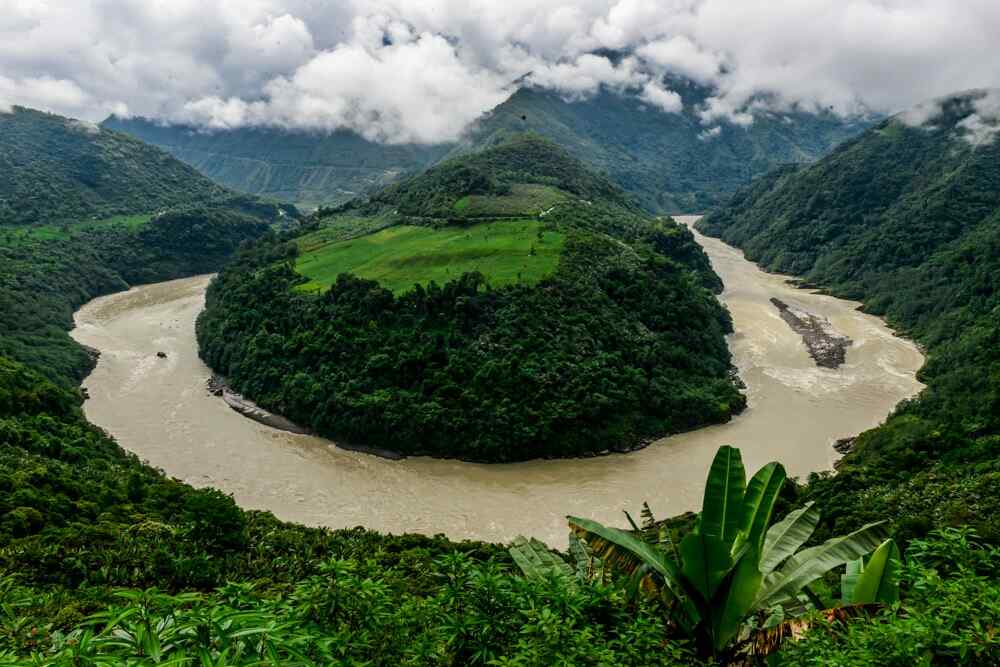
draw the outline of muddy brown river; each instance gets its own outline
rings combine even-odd
[[[858,304],[793,288],[783,277],[763,272],[722,241],[697,235],[726,286],[721,298],[733,314],[736,333],[730,337],[731,350],[748,391],[749,409],[729,423],[663,439],[641,451],[598,458],[487,465],[419,458],[391,461],[340,449],[328,440],[276,431],[240,416],[205,390],[210,371],[198,358],[193,327],[210,277],[204,276],[145,286],[91,301],[77,312],[74,338],[103,352],[96,369],[84,384],[91,397],[84,405],[88,419],[111,433],[121,445],[170,475],[197,486],[213,486],[232,494],[243,507],[270,510],[281,519],[336,528],[360,525],[387,532],[443,533],[450,537],[505,541],[523,533],[562,547],[566,542],[565,514],[576,514],[615,524],[623,523],[622,508],[637,511],[645,499],[659,516],[698,508],[708,465],[718,445],[739,445],[749,472],[772,460],[780,460],[795,477],[830,468],[837,458],[833,442],[879,424],[898,402],[923,388],[914,376],[924,359],[915,344],[895,336],[879,319],[857,312]],[[835,370],[816,367],[801,339],[778,314],[771,297],[829,319],[835,331],[853,339],[844,364]]]

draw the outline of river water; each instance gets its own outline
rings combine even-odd
[[[205,390],[210,371],[198,358],[193,327],[210,277],[204,276],[145,286],[91,301],[77,312],[74,338],[103,352],[96,369],[84,384],[91,397],[83,406],[89,420],[110,432],[122,446],[169,474],[196,486],[212,486],[233,494],[242,507],[270,510],[281,519],[336,528],[360,525],[386,532],[444,533],[450,537],[505,541],[523,533],[562,547],[566,542],[565,514],[581,515],[617,525],[623,523],[622,508],[637,511],[645,499],[659,517],[699,507],[704,478],[717,447],[726,443],[740,446],[749,472],[772,460],[780,460],[795,477],[830,468],[838,456],[831,444],[882,422],[895,404],[922,389],[914,374],[924,361],[915,344],[895,336],[879,319],[858,312],[856,303],[795,289],[781,276],[762,272],[736,249],[696,233],[726,287],[721,297],[732,313],[736,332],[729,339],[735,362],[748,388],[749,409],[729,423],[663,439],[638,452],[594,458],[488,465],[420,458],[392,461],[340,449],[323,439],[280,432],[243,418]],[[771,297],[829,318],[835,330],[854,339],[844,365],[835,370],[817,368],[801,340],[779,316]]]

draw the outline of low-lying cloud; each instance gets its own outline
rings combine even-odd
[[[662,114],[682,111],[680,96],[663,83],[678,75],[713,88],[714,96],[694,112],[708,130],[722,123],[752,124],[755,110],[826,110],[846,116],[867,111],[894,112],[959,89],[1000,86],[1000,66],[989,55],[1000,32],[1000,4],[992,0],[799,0],[793,3],[743,0],[361,0],[173,0],[157,4],[144,0],[0,0],[0,110],[22,104],[95,121],[111,113],[141,115],[213,129],[261,125],[318,130],[352,129],[370,139],[388,142],[432,142],[455,139],[470,122],[503,100],[522,82],[552,88],[570,100],[585,98],[604,88],[636,97]],[[992,138],[990,114],[984,110],[967,128],[969,136]]]

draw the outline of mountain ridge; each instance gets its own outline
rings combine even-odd
[[[860,132],[868,123],[862,119],[843,120],[828,113],[813,114],[795,110],[785,113],[755,112],[753,124],[746,128],[727,122],[704,124],[697,112],[710,95],[711,90],[680,78],[667,83],[682,96],[684,111],[670,114],[653,109],[634,95],[602,89],[590,98],[572,101],[552,91],[525,85],[467,129],[459,142],[424,146],[386,146],[369,142],[348,131],[326,134],[259,128],[202,132],[181,126],[173,128],[145,120],[108,118],[105,124],[161,146],[225,184],[246,191],[284,197],[313,205],[335,205],[456,155],[489,147],[508,134],[531,131],[549,138],[629,190],[648,211],[700,213],[718,203],[750,177],[785,161],[813,161],[840,141]],[[361,176],[332,172],[319,175],[311,185],[309,163],[317,147],[325,146],[334,162],[349,154],[363,163]],[[289,143],[295,158],[267,157],[265,147]],[[263,146],[255,154],[247,155],[247,146]],[[239,163],[246,159],[263,160],[248,166]]]

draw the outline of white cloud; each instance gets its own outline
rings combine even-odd
[[[709,141],[719,136],[720,136],[722,130],[721,126],[717,126],[705,130],[698,135],[698,138],[702,141]]]
[[[706,127],[723,122],[747,123],[760,111],[800,108],[850,114],[869,109],[890,113],[956,90],[1000,86],[1000,69],[991,57],[1000,28],[1000,4],[994,0],[801,0],[792,3],[765,0],[332,0],[172,0],[163,3],[145,0],[0,0],[0,105],[24,104],[96,121],[114,110],[172,120],[186,119],[212,127],[258,124],[330,129],[344,126],[387,141],[430,141],[457,136],[463,126],[503,98],[511,81],[530,71],[532,82],[554,87],[571,99],[591,95],[602,86],[638,96],[662,111],[675,111],[678,102],[660,82],[665,74],[685,76],[715,88],[711,101],[699,112]],[[599,49],[621,50],[635,57],[605,57]]]
[[[620,90],[645,84],[648,80],[648,75],[639,72],[636,67],[637,63],[633,58],[628,58],[615,66],[608,57],[585,54],[570,62],[561,62],[550,65],[539,63],[532,72],[530,78],[531,83],[561,92],[572,98],[582,98],[596,93],[602,85]]]
[[[722,59],[718,54],[710,53],[703,50],[688,37],[681,35],[655,41],[642,45],[637,52],[644,59],[664,70],[680,74],[701,83],[713,83],[717,81],[723,64]]]
[[[662,86],[654,81],[650,81],[644,86],[640,95],[641,99],[665,112],[672,113],[676,113],[682,111],[683,107],[682,99],[678,93],[666,89]]]
[[[957,124],[964,132],[964,138],[975,147],[991,144],[1000,132],[1000,89],[991,89],[976,94],[972,105],[974,112]]]
[[[46,76],[12,79],[0,75],[0,109],[9,112],[14,105],[45,109],[57,108],[74,111],[78,114],[86,111],[92,100],[75,82],[64,79],[56,79]]]

